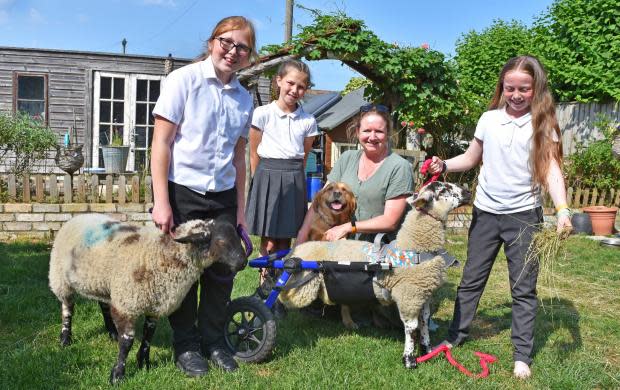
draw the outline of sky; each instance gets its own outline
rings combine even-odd
[[[281,43],[284,38],[285,0],[37,0],[0,0],[0,46],[122,53],[121,40],[127,39],[127,54],[166,56],[170,53],[175,57],[192,58],[200,54],[214,26],[221,18],[231,15],[242,15],[251,19],[256,27],[258,48],[264,45]],[[380,0],[299,0],[294,3],[327,13],[341,11],[353,18],[360,19],[382,40],[404,46],[419,46],[424,43],[450,57],[454,54],[455,43],[465,33],[474,30],[479,32],[492,25],[494,19],[517,20],[528,26],[549,7],[551,0],[498,1],[494,0]],[[323,61],[309,62],[315,89],[342,90],[350,79],[358,74],[338,61]],[[294,7],[293,35],[298,31],[297,25],[309,25],[313,17],[308,11]]]

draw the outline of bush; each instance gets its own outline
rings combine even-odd
[[[31,117],[27,114],[21,112],[13,114],[0,113],[0,158],[10,157],[6,159],[9,172],[14,174],[19,175],[29,172],[36,161],[45,157],[46,151],[56,145],[57,137],[55,133],[40,119]]]
[[[617,127],[619,123],[615,123],[608,117],[602,114],[594,124],[603,134],[605,138],[594,141],[586,145],[578,142],[575,153],[566,158],[566,162],[565,171],[567,175],[568,181],[572,185],[583,186],[600,190],[620,189],[620,160],[615,158],[612,153],[612,142],[618,131]]]

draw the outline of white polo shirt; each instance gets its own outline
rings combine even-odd
[[[318,135],[319,131],[315,118],[311,115],[305,112],[300,105],[293,113],[286,113],[279,108],[274,100],[271,104],[255,108],[252,120],[252,126],[262,131],[262,138],[257,150],[258,155],[262,158],[287,159],[304,159],[304,138]]]
[[[479,175],[474,205],[480,209],[491,213],[502,214],[514,213],[531,209],[541,205],[540,190],[537,186],[532,189],[532,168],[529,161],[533,131],[530,113],[515,119],[510,118],[504,109],[498,109],[484,113],[479,120],[474,137],[483,142],[482,165]]]
[[[234,156],[234,148],[240,136],[247,139],[253,108],[253,98],[234,76],[228,84],[224,85],[216,76],[211,57],[202,61],[187,65],[170,73],[164,81],[162,90],[152,114],[160,116],[178,125],[173,145],[168,180],[187,187],[199,193],[218,192],[234,188],[236,171],[232,163]]]

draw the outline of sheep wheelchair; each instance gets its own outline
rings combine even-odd
[[[231,303],[226,321],[225,342],[241,361],[256,362],[266,359],[274,346],[276,327],[272,311],[276,298],[289,308],[303,308],[319,297],[326,304],[348,304],[365,301],[359,295],[376,300],[383,305],[396,304],[404,327],[404,339],[403,363],[406,368],[415,368],[417,364],[416,349],[424,355],[431,350],[428,324],[430,313],[429,300],[433,294],[444,282],[447,268],[457,261],[445,251],[445,230],[449,211],[469,202],[472,193],[459,186],[451,183],[434,181],[420,189],[419,193],[406,199],[411,208],[407,213],[394,241],[383,246],[376,239],[374,244],[353,240],[339,240],[331,242],[308,241],[296,246],[290,255],[286,250],[248,262],[251,267],[278,268],[283,271],[265,300],[245,297]],[[348,280],[340,283],[329,281],[342,271],[341,279]],[[348,291],[343,285],[360,286],[360,291]],[[419,339],[420,349],[416,348]]]
[[[398,266],[390,262],[340,262],[303,260],[296,257],[287,257],[291,250],[287,249],[278,251],[270,255],[257,258],[249,261],[248,266],[254,268],[263,268],[282,271],[274,286],[266,296],[260,293],[260,286],[256,294],[235,299],[229,304],[225,324],[225,344],[238,360],[248,363],[260,363],[269,358],[275,346],[277,330],[274,308],[281,291],[299,286],[307,282],[310,278],[305,278],[289,283],[292,275],[307,270],[314,271],[308,275],[320,272],[329,275],[337,279],[344,274],[354,275],[358,280],[366,278],[365,285],[371,284],[373,275],[378,271],[390,270]],[[371,287],[370,291],[356,292],[355,298],[350,290],[339,291],[339,304],[358,303],[363,300],[369,301],[373,299]],[[458,265],[458,261],[447,254],[443,254],[448,265]],[[427,302],[422,314],[427,322],[430,315],[430,309]],[[335,284],[342,284],[335,280]],[[423,349],[425,353],[430,351]]]

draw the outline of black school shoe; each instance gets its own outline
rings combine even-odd
[[[198,352],[194,351],[188,351],[179,355],[176,360],[176,366],[187,375],[193,377],[197,377],[205,375],[208,373],[208,364]]]
[[[209,358],[210,362],[215,366],[225,371],[230,372],[234,371],[239,367],[232,355],[222,348],[216,348],[211,351]]]

